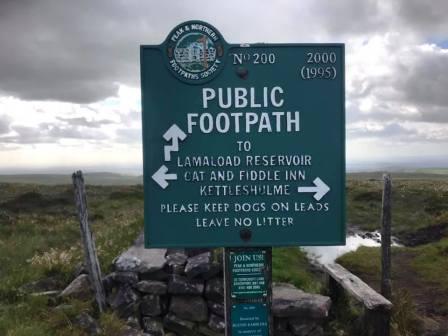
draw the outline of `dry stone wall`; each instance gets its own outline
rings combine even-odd
[[[191,250],[177,249],[145,249],[141,235],[132,247],[118,257],[114,262],[114,271],[103,278],[108,306],[116,312],[119,317],[132,322],[143,330],[141,334],[149,336],[215,336],[224,335],[225,326],[224,313],[224,290],[222,256],[210,250],[198,249]],[[316,336],[323,335],[323,327],[327,318],[331,303],[329,297],[305,293],[289,284],[274,284],[273,289],[273,310],[276,336]],[[75,279],[74,283],[78,285],[87,278],[81,274],[82,279]]]

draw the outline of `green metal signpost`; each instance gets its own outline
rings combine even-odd
[[[161,45],[144,45],[140,49],[143,121],[145,211],[145,247],[264,247],[298,245],[341,245],[345,243],[345,145],[344,44],[228,44],[216,28],[202,21],[189,21],[176,26]],[[246,278],[235,274],[232,292],[263,296],[270,286],[270,278],[264,284],[259,273],[251,270]],[[242,320],[249,311],[263,316],[261,305],[236,307],[230,314]],[[231,335],[240,335],[241,322]],[[244,264],[235,263],[231,266],[245,268]],[[251,257],[261,255],[250,251]],[[253,335],[265,335],[254,331]]]

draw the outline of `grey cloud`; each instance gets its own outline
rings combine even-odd
[[[94,120],[88,120],[84,117],[67,118],[59,117],[55,117],[59,120],[65,123],[75,126],[82,126],[92,128],[98,128],[102,126],[103,125],[114,124],[115,122],[111,120],[106,119]]]
[[[326,31],[334,34],[341,30],[358,34],[379,27],[384,27],[383,14],[375,0],[362,1],[354,0],[315,2],[295,2],[249,1],[220,3],[219,7],[204,11],[203,1],[167,1],[155,2],[131,0],[127,1],[89,0],[70,1],[66,0],[14,1],[0,1],[0,42],[2,46],[2,65],[0,69],[0,92],[29,100],[55,100],[82,103],[93,102],[117,94],[117,82],[139,87],[139,45],[162,42],[174,25],[188,19],[196,18],[209,21],[217,26],[231,42],[254,42],[258,40],[291,42],[320,35]],[[304,13],[308,14],[306,19],[299,19]]]
[[[444,0],[433,0],[429,1],[415,0],[397,0],[394,2],[395,10],[399,15],[401,22],[412,28],[418,32],[424,32],[426,33],[431,32],[432,34],[439,35],[445,38],[448,30],[448,22],[447,18],[448,8],[448,1]]]
[[[203,1],[198,0],[184,1],[120,1],[98,0],[93,2],[88,0],[69,1],[58,0],[22,1],[2,0],[0,4],[0,42],[3,50],[0,71],[0,92],[13,95],[27,100],[56,100],[81,103],[93,102],[117,94],[117,83],[139,87],[139,45],[160,43],[174,25],[185,20],[195,18],[206,20],[216,25],[230,42],[253,42],[257,41],[294,42],[316,38],[325,35],[344,40],[354,35],[369,38],[368,34],[403,29],[412,34],[421,34],[421,28],[429,39],[433,29],[448,31],[448,23],[443,14],[447,12],[447,0],[438,0],[420,5],[420,0],[403,0],[384,1],[380,0],[341,0],[276,2],[263,0],[238,2],[226,1],[213,9],[203,10]]]
[[[131,120],[136,121],[140,121],[142,116],[142,113],[137,111],[131,111],[131,112],[127,114],[127,117]]]
[[[3,134],[9,133],[10,130],[11,118],[5,115],[0,115],[0,135]]]
[[[412,102],[426,106],[444,106],[448,108],[448,96],[447,92],[448,84],[448,53],[443,53],[427,52],[421,51],[417,56],[416,61],[408,68],[397,69],[397,77],[396,84],[400,86],[406,94],[406,99]]]
[[[436,123],[448,123],[448,106],[441,107],[437,106],[427,106],[421,108],[421,112],[419,113],[419,117],[416,119],[419,121],[429,122]]]
[[[87,0],[73,1],[44,0],[40,1],[0,1],[0,42],[2,46],[2,64],[0,68],[0,91],[28,100],[55,100],[82,103],[94,102],[117,93],[117,83],[139,86],[139,45],[148,41],[162,41],[169,29],[165,21],[168,14],[175,20],[180,12],[187,15],[193,12],[186,3],[180,2],[174,6],[164,2],[116,1],[101,0],[92,2]],[[160,27],[160,31],[154,27]]]
[[[17,134],[0,137],[0,143],[26,144],[49,143],[58,143],[62,139],[96,140],[104,140],[108,137],[102,132],[88,128],[78,126],[66,125],[59,125],[47,123],[40,123],[37,127],[33,127],[18,125],[11,126],[11,129]]]
[[[123,143],[141,143],[142,139],[142,132],[141,128],[121,128],[116,131],[117,139],[118,142]]]
[[[10,128],[18,135],[13,135],[0,138],[0,142],[5,143],[26,144],[30,144],[46,142],[39,129],[34,127],[15,125]]]
[[[386,9],[380,5],[385,1],[377,0],[367,0],[363,1],[355,0],[341,0],[337,1],[327,0],[322,1],[314,1],[311,5],[311,16],[318,18],[324,25],[325,30],[330,34],[342,36],[364,34],[372,32],[387,31],[391,23],[388,19],[388,13]]]
[[[426,132],[419,132],[419,130],[414,128],[412,129],[406,128],[398,123],[390,123],[384,125],[383,128],[377,129],[371,129],[364,127],[352,127],[348,129],[347,134],[348,139],[353,140],[363,138],[372,138],[386,140],[392,140],[396,142],[406,143],[407,142],[429,142],[433,143],[440,142],[444,143],[448,141],[448,134],[447,136],[439,134],[429,134]]]
[[[446,20],[446,14],[448,11],[448,2],[444,0],[420,1],[422,0],[392,0],[388,1],[380,0],[367,0],[363,1],[355,0],[341,0],[337,1],[327,0],[322,1],[314,1],[311,5],[311,15],[317,18],[324,23],[324,27],[327,32],[333,35],[346,36],[354,35],[363,36],[366,34],[390,31],[395,31],[427,37],[433,37],[440,36],[446,38],[446,33],[448,30],[448,20]]]
[[[394,137],[413,136],[417,135],[417,131],[407,129],[396,123],[385,125],[382,129],[378,129],[358,128],[353,128],[348,130],[348,136],[355,138],[390,137]]]
[[[84,139],[101,140],[107,138],[105,134],[99,131],[88,129],[82,129],[78,127],[68,126],[63,127],[59,126],[55,126],[50,128],[47,133],[50,138],[59,139],[63,138],[68,139]]]
[[[130,125],[134,122],[140,122],[141,120],[142,115],[141,112],[135,111],[130,111],[129,113],[123,114],[120,115],[120,119],[122,124],[125,125]]]
[[[349,104],[347,111],[348,121],[366,120],[370,119],[384,121],[403,120],[438,123],[448,123],[448,94],[446,94],[448,86],[448,54],[436,48],[430,50],[428,46],[427,50],[415,48],[410,51],[397,50],[390,59],[390,67],[391,71],[389,75],[359,78],[353,82],[354,91],[348,93]],[[375,102],[370,112],[363,112],[359,109],[362,99],[369,97]],[[409,107],[414,108],[416,112],[411,113],[405,109]],[[394,52],[392,46],[390,52]]]

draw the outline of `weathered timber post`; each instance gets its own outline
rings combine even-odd
[[[332,276],[328,275],[327,276],[327,281],[329,295],[332,301],[332,306],[337,306],[343,299],[345,295],[344,290],[340,285]]]
[[[384,185],[382,199],[382,216],[381,223],[382,221],[381,231],[382,263],[381,291],[382,295],[389,300],[391,299],[391,230],[391,190],[392,188],[390,174],[383,174]]]
[[[392,303],[374,290],[359,278],[338,264],[327,264],[323,266],[325,271],[331,279],[329,283],[332,298],[341,298],[341,287],[351,296],[354,297],[357,301],[362,303],[364,307],[364,314],[362,324],[362,330],[356,335],[369,336],[389,336],[390,312],[392,308]]]
[[[382,255],[381,264],[382,268],[381,277],[381,293],[386,299],[391,300],[392,293],[391,284],[391,201],[392,203],[391,192],[392,187],[391,182],[391,178],[389,174],[384,174],[383,179],[384,183],[382,199],[381,236],[381,245]],[[390,312],[377,311],[373,321],[377,326],[378,335],[390,336]]]
[[[364,319],[364,325],[363,336],[390,336],[390,309],[385,309],[381,307],[374,310],[365,310]]]
[[[104,287],[103,287],[100,267],[97,255],[94,238],[88,220],[88,215],[86,194],[83,176],[81,171],[73,173],[72,178],[75,196],[75,202],[77,207],[79,219],[82,243],[84,251],[85,260],[88,271],[88,275],[95,294],[95,298],[100,312],[104,312],[106,308],[106,303]]]

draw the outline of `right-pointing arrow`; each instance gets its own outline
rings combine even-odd
[[[313,187],[298,187],[298,192],[301,193],[316,193],[312,196],[318,201],[321,199],[330,191],[330,187],[326,184],[318,177],[316,178],[315,178],[313,182],[315,186]]]
[[[177,180],[177,174],[167,174],[168,170],[168,168],[164,165],[163,165],[152,175],[152,179],[162,188],[164,189],[169,186],[168,180]]]

